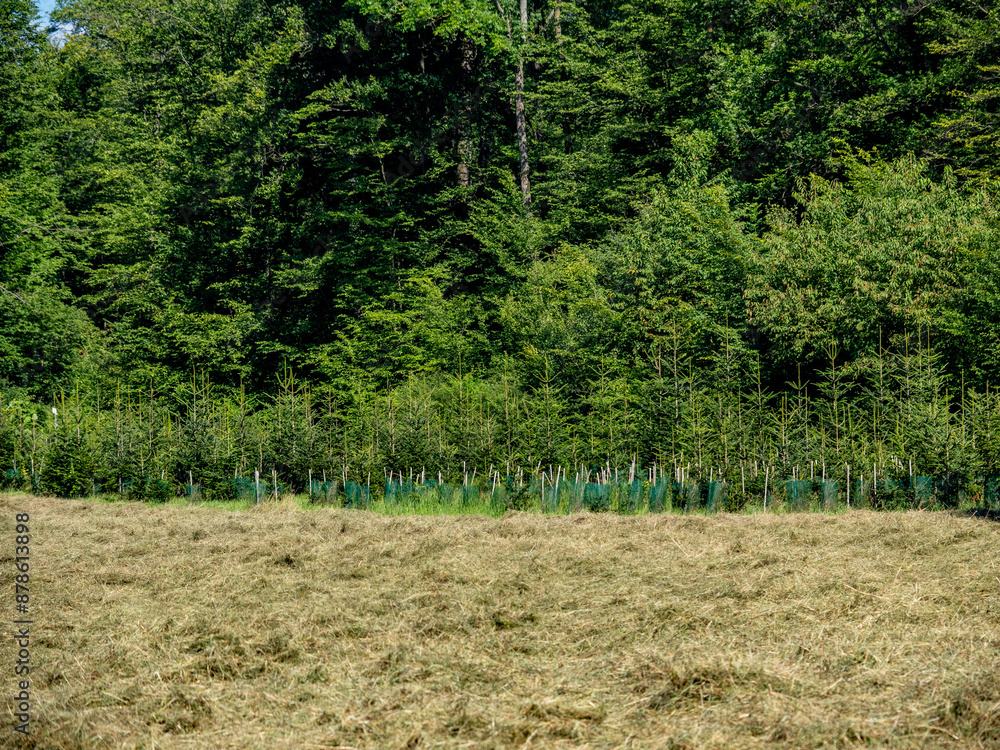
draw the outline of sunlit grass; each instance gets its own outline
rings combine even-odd
[[[32,598],[39,630],[32,652],[33,730],[30,747],[52,750],[105,749],[443,748],[803,748],[807,747],[986,748],[1000,743],[1000,608],[995,551],[1000,525],[968,514],[913,512],[687,514],[459,515],[479,510],[431,503],[375,512],[317,507],[301,495],[232,509],[220,504],[90,502],[0,495],[1,533],[11,536],[14,513],[31,512]],[[12,738],[9,714],[0,730]]]

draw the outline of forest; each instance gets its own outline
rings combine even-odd
[[[100,490],[160,498],[200,486],[220,498],[237,492],[239,479],[302,487],[327,474],[354,488],[422,477],[463,486],[531,481],[573,481],[726,482],[733,498],[767,495],[769,480],[834,480],[862,495],[931,477],[936,499],[998,498],[1000,436],[1000,6],[972,0],[212,0],[61,0],[45,25],[33,0],[0,0],[0,477],[5,486],[75,497]]]

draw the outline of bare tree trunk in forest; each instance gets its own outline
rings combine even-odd
[[[554,12],[554,29],[556,42],[561,51],[562,44],[561,21],[560,22],[561,10],[561,0],[556,0]]]
[[[515,110],[517,129],[520,167],[520,182],[525,209],[530,209],[531,200],[529,176],[529,168],[524,97],[524,65],[523,52],[518,57],[518,65],[515,77]],[[522,45],[526,42],[528,22],[527,11],[527,0],[520,0],[520,18],[522,34]]]
[[[524,64],[523,59],[519,59],[515,77],[515,88],[516,92],[515,103],[515,109],[518,141],[520,172],[520,183],[525,208],[530,208],[531,201],[529,175],[529,166],[527,146],[526,121],[523,95],[524,75]]]
[[[523,50],[518,55],[517,67],[515,71],[515,112],[518,141],[519,161],[519,178],[525,208],[530,210],[531,203],[525,108],[524,103],[524,67]],[[520,0],[520,19],[522,35],[522,45],[526,42],[527,30],[527,0]],[[513,40],[511,24],[504,14],[499,0],[496,1],[497,8],[506,23],[509,39]]]

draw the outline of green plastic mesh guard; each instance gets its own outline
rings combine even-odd
[[[703,504],[701,496],[701,486],[697,483],[682,483],[681,488],[681,496],[685,503],[685,512],[690,513],[698,510],[702,508]]]
[[[370,499],[367,487],[350,480],[346,482],[344,495],[345,497],[345,507],[354,508],[361,508],[366,507],[369,503]]]
[[[986,479],[984,485],[984,503],[987,510],[1000,510],[1000,477],[993,476]]]
[[[600,512],[607,511],[610,506],[610,485],[591,483],[587,483],[584,492],[584,507],[591,512]]]
[[[821,495],[823,508],[830,511],[835,510],[839,501],[839,486],[837,481],[831,480],[821,482]]]
[[[462,487],[462,495],[461,493],[463,507],[467,507],[475,505],[479,503],[480,493],[479,487],[475,485],[466,485]]]
[[[852,480],[850,501],[851,507],[861,507],[866,508],[871,507],[871,481]]]
[[[905,483],[895,479],[886,479],[884,480],[879,480],[875,489],[875,503],[876,507],[890,509],[901,508],[908,505],[908,501]]]
[[[725,505],[727,491],[727,487],[725,481],[714,481],[709,483],[708,491],[707,510],[710,514],[724,509]]]
[[[788,511],[803,511],[808,509],[812,487],[812,483],[807,480],[791,480],[786,482],[787,505]]]
[[[915,508],[921,509],[931,507],[934,497],[933,478],[928,476],[915,476],[912,480],[913,500]]]
[[[650,487],[649,508],[650,512],[657,513],[663,512],[667,509],[671,491],[671,483],[666,480],[660,479],[656,484]]]
[[[234,478],[233,480],[236,497],[239,500],[252,502],[256,500],[255,485],[254,480],[249,478]]]

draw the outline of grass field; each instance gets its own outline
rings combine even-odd
[[[0,747],[73,748],[628,748],[999,747],[1000,731],[1000,527],[994,520],[941,512],[623,517],[609,515],[473,517],[393,517],[348,510],[304,511],[287,503],[240,511],[5,496],[0,499],[4,579],[13,576],[14,513],[31,512],[32,713],[30,742],[14,741],[12,703],[14,650],[9,636],[0,650],[5,706]],[[5,634],[13,626],[13,585],[4,585]]]

